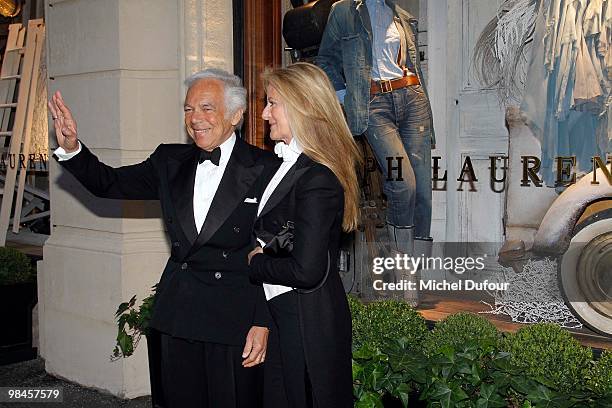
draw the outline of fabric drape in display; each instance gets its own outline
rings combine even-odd
[[[542,149],[542,176],[547,185],[554,186],[556,175],[555,156],[576,156],[578,173],[586,173],[592,169],[591,159],[595,154],[604,157],[612,144],[612,125],[608,119],[611,107],[612,69],[612,0],[542,0],[539,5],[535,28],[532,60],[528,75],[521,111],[526,122],[540,141]]]

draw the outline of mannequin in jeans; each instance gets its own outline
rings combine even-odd
[[[373,151],[384,178],[384,192],[387,198],[387,225],[392,251],[417,257],[431,255],[431,150],[435,145],[430,104],[420,68],[417,45],[417,20],[390,0],[341,0],[333,5],[321,43],[316,62],[329,76],[345,109],[349,126],[354,135],[364,134]],[[417,291],[406,291],[405,299],[414,305],[418,303]],[[404,274],[395,278],[416,281],[416,275]]]

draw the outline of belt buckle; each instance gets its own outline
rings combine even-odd
[[[381,93],[388,93],[392,91],[393,89],[391,82],[391,80],[381,80],[380,83]]]

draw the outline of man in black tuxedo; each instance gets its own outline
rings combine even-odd
[[[237,77],[220,70],[208,69],[195,74],[186,81],[189,87],[185,100],[185,127],[195,144],[163,144],[143,163],[115,168],[105,165],[78,139],[76,123],[58,91],[49,102],[59,148],[54,152],[60,164],[69,171],[91,192],[99,197],[121,199],[159,200],[171,244],[171,254],[159,283],[150,326],[161,333],[161,363],[162,387],[166,408],[212,407],[261,407],[261,374],[256,366],[264,361],[267,342],[269,317],[262,287],[252,284],[248,278],[247,255],[253,245],[251,232],[261,194],[278,164],[272,154],[250,145],[235,136],[234,130],[241,123],[246,104],[246,91]]]

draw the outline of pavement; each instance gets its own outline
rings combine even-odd
[[[45,402],[46,403],[22,402],[16,403],[0,402],[0,408],[25,408],[29,407],[36,408],[96,408],[100,407],[141,408],[152,408],[150,395],[131,400],[124,400],[98,390],[84,387],[52,376],[46,373],[44,369],[44,361],[39,358],[34,360],[8,365],[0,366],[0,387],[63,387],[63,402],[59,403]]]

